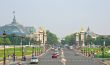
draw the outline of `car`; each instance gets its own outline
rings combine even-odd
[[[39,62],[39,61],[38,57],[34,56],[31,58],[31,60],[30,64],[38,64]]]
[[[80,54],[79,53],[75,53],[75,56],[79,56]]]
[[[54,50],[53,46],[51,49],[52,50]]]
[[[69,49],[73,49],[73,46],[69,46]]]
[[[58,55],[54,53],[53,55],[52,53],[52,58],[57,58],[58,56]]]
[[[57,51],[54,53],[58,56],[59,56],[59,52]]]

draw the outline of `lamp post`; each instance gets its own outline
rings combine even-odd
[[[35,57],[36,55],[36,39],[34,45],[35,43]]]
[[[102,38],[103,42],[103,45],[101,49],[102,53],[102,61],[104,61],[103,58],[104,58],[104,54],[105,42],[104,38]]]
[[[45,48],[44,37],[44,30],[43,32],[43,41],[44,47],[44,51],[45,53]]]
[[[5,32],[4,30],[3,37],[4,41],[3,39],[4,45],[4,59],[3,57],[4,61],[4,65],[6,64],[6,57],[5,50],[5,46],[6,42],[5,44],[7,34]]]
[[[40,33],[38,34],[39,40],[39,49],[40,47]],[[40,50],[41,52],[40,48],[38,52],[39,52],[39,56],[40,54]]]
[[[44,50],[44,54],[46,50],[45,40],[46,41],[44,38],[46,35],[44,31],[43,32],[43,38]]]
[[[34,55],[34,40],[33,37],[31,41],[33,42],[31,43],[32,49],[32,58]]]
[[[17,34],[13,34],[13,42],[14,48],[13,59],[14,63],[15,61],[15,41],[14,43],[16,35]]]
[[[23,44],[23,40],[24,36],[21,36],[21,40],[22,50],[22,61],[24,61],[24,51]]]

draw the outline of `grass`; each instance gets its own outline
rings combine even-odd
[[[34,48],[30,47],[25,47],[24,49],[25,55],[29,55],[32,54],[32,49]],[[8,57],[8,55],[12,55],[14,52],[14,48],[6,48],[5,53],[6,53],[6,57]],[[20,46],[19,48],[15,48],[15,52],[16,56],[21,56],[22,54],[22,48]],[[1,49],[0,52],[0,58],[3,58],[4,56],[4,49]],[[39,48],[36,48],[37,52],[41,51],[43,49]]]
[[[102,55],[103,51],[102,53],[101,48],[81,48],[81,50],[84,50],[89,53],[91,52],[95,53],[95,57],[98,58],[110,58],[110,53],[107,52],[110,50],[109,46],[108,48],[107,46],[105,49],[104,47],[104,56]]]

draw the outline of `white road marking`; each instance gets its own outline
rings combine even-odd
[[[65,51],[61,50],[61,60],[59,61],[61,61],[63,65],[66,65],[66,61],[68,60],[65,59],[64,52]]]

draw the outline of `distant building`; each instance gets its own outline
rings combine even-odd
[[[39,41],[41,45],[45,45],[45,44],[47,41],[47,36],[46,31],[43,27],[39,27],[38,31],[30,34],[31,35],[26,36],[29,37],[32,39],[32,38],[37,41]]]
[[[88,28],[86,32],[85,33],[87,38],[88,35],[95,39],[98,37],[98,34],[95,33],[91,31],[89,27]]]
[[[10,24],[3,25],[5,26],[0,26],[0,33],[1,35],[4,31],[8,34],[13,34],[14,33],[18,35],[26,35],[32,33],[36,31],[34,27],[25,27],[22,25],[16,22],[15,14],[13,20]]]
[[[85,42],[84,38],[85,40],[85,32],[82,26],[80,32],[81,44],[79,45],[84,46],[85,46],[84,40]]]
[[[100,35],[93,33],[95,32],[91,32],[89,26],[87,30],[84,30],[84,28],[82,26],[79,33],[78,31],[76,34],[76,45],[79,46],[85,46],[85,38],[86,40],[87,36],[90,36],[95,39]]]

